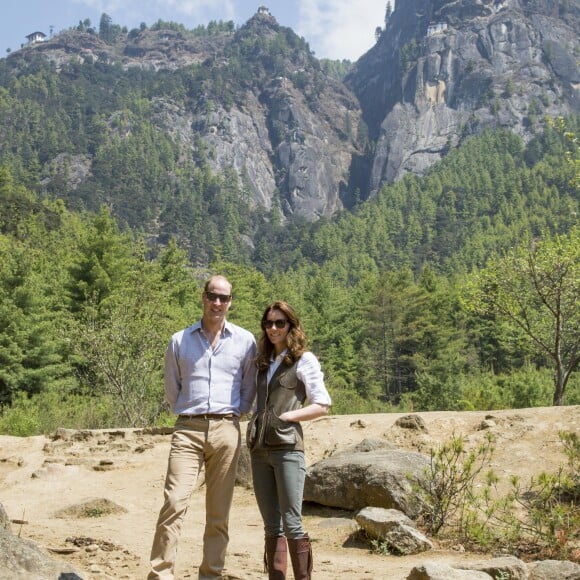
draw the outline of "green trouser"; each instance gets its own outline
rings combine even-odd
[[[286,450],[276,451],[258,449],[251,452],[251,456],[253,483],[256,499],[264,523],[265,537],[274,537],[284,535],[288,538],[299,538],[305,535],[302,526],[302,508],[303,492],[306,472],[304,455],[303,451]]]

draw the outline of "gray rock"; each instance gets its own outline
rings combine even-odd
[[[4,508],[2,504],[0,504],[0,530],[4,530],[8,532],[11,532],[11,524],[10,519]]]
[[[420,553],[434,548],[432,542],[414,527],[413,521],[400,511],[396,510],[371,507],[367,507],[359,511],[355,518],[357,522],[368,535],[387,544],[391,552],[400,555],[407,555]]]
[[[511,580],[528,580],[528,569],[525,563],[516,557],[506,556],[483,561],[479,562],[475,562],[463,565],[464,569],[475,570],[485,572],[494,578],[508,578]]]
[[[348,453],[359,452],[364,453],[381,449],[396,449],[395,445],[389,441],[385,439],[373,438],[366,438],[349,448],[337,451],[334,455],[341,453]]]
[[[389,509],[373,507],[365,507],[358,512],[355,517],[358,524],[362,527],[373,537],[379,539],[383,538],[388,532],[397,526],[404,525],[413,526],[414,522],[410,518],[400,511],[395,509]]]
[[[580,565],[570,561],[546,560],[528,564],[529,574],[529,580],[580,580]]]
[[[484,572],[454,568],[448,565],[441,563],[435,563],[429,562],[424,564],[414,567],[408,575],[406,580],[490,580],[491,576]]]
[[[246,445],[242,445],[236,475],[236,485],[249,489],[252,487],[253,478],[252,477],[250,452]]]
[[[56,561],[40,549],[38,545],[31,541],[20,538],[0,528],[0,580],[56,580],[82,580],[82,576],[66,563]]]
[[[353,510],[369,507],[393,508],[401,511],[410,517],[416,516],[419,510],[420,504],[410,482],[410,478],[421,480],[425,470],[429,464],[429,458],[417,453],[387,449],[379,449],[366,452],[343,452],[317,462],[308,469],[305,482],[304,499],[319,504]]]
[[[407,415],[400,418],[395,422],[396,426],[406,429],[426,431],[426,426],[423,418],[418,415],[411,414],[413,415]]]
[[[384,539],[389,546],[391,551],[398,555],[409,555],[424,552],[433,549],[433,544],[428,538],[414,527],[405,525],[401,525],[388,532]]]

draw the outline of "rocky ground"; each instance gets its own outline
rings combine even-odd
[[[0,501],[12,522],[12,533],[36,542],[55,557],[67,562],[83,574],[83,579],[142,579],[146,577],[149,550],[161,500],[170,435],[137,430],[63,432],[60,437],[0,437]],[[518,475],[525,481],[542,471],[554,471],[567,462],[558,434],[560,430],[578,432],[580,427],[580,406],[484,412],[443,412],[419,413],[428,428],[423,432],[401,429],[393,424],[402,414],[330,416],[304,425],[307,444],[307,462],[311,464],[342,448],[358,443],[366,438],[385,438],[405,449],[429,453],[429,449],[455,435],[462,435],[470,445],[477,445],[490,429],[498,440],[491,467],[501,476]],[[374,554],[358,533],[353,513],[314,505],[304,505],[305,527],[313,539],[315,563],[314,576],[318,580],[345,578],[357,580],[386,579],[403,580],[414,566],[426,561],[456,564],[489,558],[492,554],[475,554],[464,551],[461,546],[436,545],[434,550],[420,555],[401,557]],[[226,571],[230,578],[245,579],[265,578],[262,565],[263,541],[261,522],[251,489],[240,486],[236,490],[230,525],[231,538]],[[184,527],[178,559],[177,579],[196,578],[200,557],[204,515],[204,486],[194,493]]]

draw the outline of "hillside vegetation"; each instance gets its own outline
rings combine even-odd
[[[190,106],[239,99],[241,84],[252,84],[242,66],[257,49],[262,59],[251,74],[262,75],[268,54],[281,57],[268,64],[274,71],[289,54],[299,60],[308,46],[287,30],[269,22],[270,44],[258,43],[248,30],[239,31],[238,52],[230,54],[229,66],[217,69],[205,62],[174,69],[125,68],[114,62],[70,59],[57,65],[39,54],[0,60],[0,432],[19,435],[46,433],[58,427],[115,427],[160,424],[170,421],[162,400],[162,360],[169,335],[199,318],[201,287],[211,273],[225,273],[235,285],[231,319],[258,334],[260,313],[270,300],[285,299],[296,307],[304,321],[314,351],[320,357],[333,401],[332,413],[495,409],[580,403],[579,359],[580,355],[579,130],[579,117],[544,119],[528,142],[507,129],[489,130],[465,140],[421,176],[409,174],[365,200],[352,191],[352,208],[313,222],[274,203],[270,208],[256,205],[231,166],[216,170],[210,162],[214,153],[200,145],[192,151],[150,121],[156,107],[164,98],[181,96]],[[332,82],[313,58],[302,80],[304,93],[315,111]],[[174,31],[198,42],[226,38],[234,32],[224,23],[210,30]],[[119,31],[110,22],[106,39],[81,31],[96,42],[113,44]]]
[[[578,189],[574,164],[569,161],[576,145],[554,128],[527,146],[505,132],[485,134],[452,153],[423,179],[410,178],[382,190],[379,196],[333,221],[271,225],[263,230],[257,250],[264,258],[253,263],[225,251],[227,236],[236,237],[225,225],[218,238],[204,242],[216,254],[202,266],[193,265],[187,252],[173,243],[151,245],[145,233],[120,226],[105,206],[98,212],[76,211],[54,196],[39,196],[15,178],[8,163],[0,172],[1,223],[0,251],[1,335],[0,395],[3,406],[1,423],[4,433],[29,434],[64,427],[140,426],[163,422],[161,367],[165,345],[171,333],[198,318],[202,283],[211,272],[223,272],[235,283],[231,319],[258,333],[259,314],[268,301],[282,297],[295,305],[303,316],[314,349],[321,358],[334,401],[333,412],[504,408],[578,403],[579,296]]]

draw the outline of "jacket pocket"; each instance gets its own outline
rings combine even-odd
[[[296,434],[296,428],[293,422],[282,421],[275,415],[269,411],[264,439],[264,445],[271,446],[295,445],[297,441]]]

